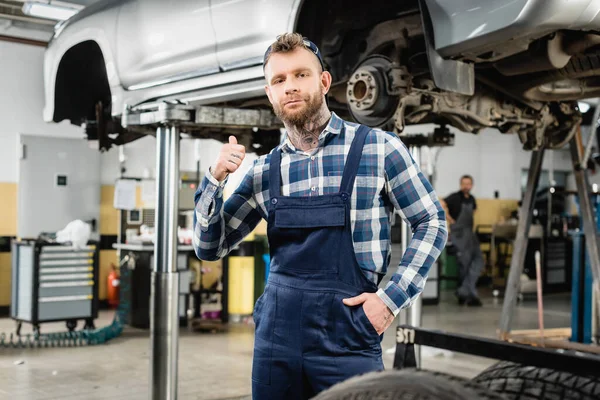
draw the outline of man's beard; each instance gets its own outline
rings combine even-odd
[[[300,111],[299,110],[285,111],[284,107],[279,104],[274,105],[273,109],[276,115],[284,124],[295,127],[304,127],[308,122],[312,121],[319,112],[323,103],[323,97],[319,91],[310,95],[301,98],[305,103],[304,109]]]

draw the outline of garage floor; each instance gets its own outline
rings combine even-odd
[[[0,400],[59,399],[69,400],[82,399],[148,399],[149,343],[148,331],[127,328],[122,336],[105,345],[79,348],[25,349],[0,349]],[[231,327],[228,333],[219,334],[182,332],[179,344],[179,399],[249,399],[251,388],[250,378],[253,338],[253,325],[240,324]],[[494,337],[502,307],[501,299],[485,296],[484,306],[480,308],[458,307],[451,293],[443,293],[443,302],[437,306],[424,306],[423,325],[427,327],[490,337]],[[423,368],[471,377],[495,361],[487,359],[459,354],[438,355],[435,349],[425,348],[423,355]],[[545,296],[545,322],[547,327],[568,327],[570,319],[569,299],[567,295]],[[513,329],[536,329],[536,301],[529,301],[518,306]],[[392,328],[383,340],[384,360],[386,368],[392,368],[394,340]],[[0,332],[14,331],[14,321],[0,318]],[[112,320],[112,312],[104,311],[96,324],[99,328]],[[64,330],[64,324],[46,324],[41,327],[44,332]],[[30,333],[30,326],[24,325],[23,332]]]

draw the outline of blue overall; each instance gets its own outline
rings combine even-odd
[[[281,154],[276,149],[271,156],[269,178],[270,199],[268,217],[268,237],[271,255],[270,275],[264,292],[256,303],[254,312],[255,324],[255,337],[252,373],[253,400],[282,399],[309,399],[324,389],[358,374],[384,369],[382,360],[381,337],[367,318],[362,305],[350,307],[343,304],[342,299],[356,296],[364,292],[374,293],[378,289],[375,283],[367,279],[361,270],[355,255],[352,237],[350,211],[352,190],[368,129],[362,125],[357,131],[346,160],[339,193],[310,197],[282,197],[280,191],[281,179],[280,170]]]

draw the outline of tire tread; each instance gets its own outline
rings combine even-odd
[[[517,364],[510,362],[502,361],[486,369],[472,380],[477,383],[485,386],[495,391],[505,394],[509,400],[529,400],[546,399],[551,400],[555,399],[566,400],[574,399],[581,400],[600,399],[600,379],[591,376],[585,377],[546,368],[539,368]]]
[[[375,372],[353,377],[332,387],[316,396],[313,400],[429,400],[440,399],[444,400],[453,399],[460,393],[462,400],[506,400],[506,396],[495,392],[473,381],[443,373],[424,370],[406,369]]]

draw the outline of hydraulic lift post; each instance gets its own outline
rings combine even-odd
[[[508,278],[506,285],[503,307],[500,322],[499,333],[501,338],[505,339],[509,333],[513,315],[520,289],[520,280],[524,265],[532,216],[535,195],[538,185],[541,172],[544,153],[544,148],[532,152],[526,189],[522,203],[519,212],[519,218],[517,226],[517,230]]]
[[[520,287],[520,278],[524,265],[528,241],[529,230],[531,223],[534,200],[542,166],[544,149],[532,152],[526,192],[519,213],[519,221],[517,227],[517,235],[514,242],[514,247],[505,294],[499,329],[499,338],[507,340],[510,332],[512,318],[515,309]],[[590,199],[589,183],[587,178],[585,160],[580,153],[576,134],[569,143],[572,164],[579,198],[587,250],[595,282],[600,281],[600,254],[593,207]]]
[[[422,146],[433,147],[446,147],[454,145],[454,135],[444,126],[436,128],[432,134],[401,135],[400,138],[407,147],[415,163],[421,167],[421,150]],[[399,325],[410,325],[416,327],[420,327],[422,322],[422,311],[423,299],[421,294],[409,308],[400,312],[398,321]],[[406,253],[412,234],[409,224],[403,222],[401,228],[401,237],[402,254]],[[414,354],[416,365],[420,367],[421,363],[421,349],[419,345],[414,346]]]
[[[420,327],[400,324],[396,331],[396,349],[393,369],[412,368],[419,366],[415,350],[417,345],[424,345],[457,352],[513,362],[527,366],[552,369],[583,376],[600,376],[600,351],[597,347],[578,343],[554,341],[551,346],[546,342],[547,347],[516,342],[509,336],[510,324],[519,291],[519,279],[522,272],[527,246],[529,229],[531,224],[533,203],[541,171],[544,149],[532,152],[526,192],[520,210],[517,232],[500,323],[500,339],[491,339],[440,331],[427,330]],[[586,239],[586,246],[592,271],[596,281],[600,276],[600,253],[586,170],[586,157],[581,157],[577,137],[573,137],[569,142],[574,173],[580,200],[581,215]]]
[[[423,299],[421,294],[407,310],[407,318],[408,322],[411,326],[420,327],[422,322],[422,311]],[[410,145],[409,148],[411,155],[417,165],[421,166],[421,150],[420,146]],[[412,237],[412,233],[407,224],[405,223],[406,228],[405,229],[406,235],[403,239],[403,251],[405,252]],[[415,356],[417,367],[421,367],[421,346],[417,345],[415,348]]]
[[[149,396],[151,400],[176,400],[178,381],[178,346],[179,324],[178,308],[179,290],[179,276],[176,263],[178,246],[177,231],[178,199],[180,180],[179,173],[180,131],[184,131],[192,136],[205,134],[206,130],[214,130],[215,134],[225,138],[234,132],[247,133],[254,129],[279,129],[281,124],[272,111],[201,106],[171,103],[161,103],[137,108],[125,108],[121,123],[123,127],[136,126],[138,131],[144,131],[150,135],[156,133],[157,144],[156,157],[156,197],[155,220],[156,236],[154,249],[155,259],[152,276],[151,297],[151,328],[150,391]]]
[[[157,127],[156,169],[157,173],[156,186],[155,226],[156,232],[154,262],[152,274],[150,316],[151,340],[150,384],[152,400],[175,400],[177,396],[177,382],[179,317],[178,312],[179,286],[179,274],[177,270],[177,220],[179,200],[179,164],[180,142],[179,129],[174,125]]]
[[[512,342],[509,334],[511,321],[520,287],[519,283],[524,264],[535,194],[541,171],[544,149],[532,153],[526,192],[521,206],[515,244],[504,301],[500,324],[500,340],[476,337],[468,335],[422,329],[418,326],[398,325],[396,333],[396,352],[394,362],[394,369],[421,367],[415,346],[422,345],[468,354],[508,361],[538,368],[549,368],[584,376],[600,376],[600,351],[596,347],[577,343],[566,342],[563,346],[543,347],[522,343]],[[589,185],[585,168],[585,156],[582,161],[576,136],[569,142],[574,173],[580,200],[581,215],[586,239],[586,246],[595,281],[600,277],[600,254]]]
[[[600,256],[595,219],[595,213],[590,196],[589,183],[586,171],[586,165],[582,165],[580,153],[576,137],[573,137],[570,142],[570,150],[576,184],[577,188],[584,231],[586,247],[589,259],[593,277],[595,282],[600,282]]]

